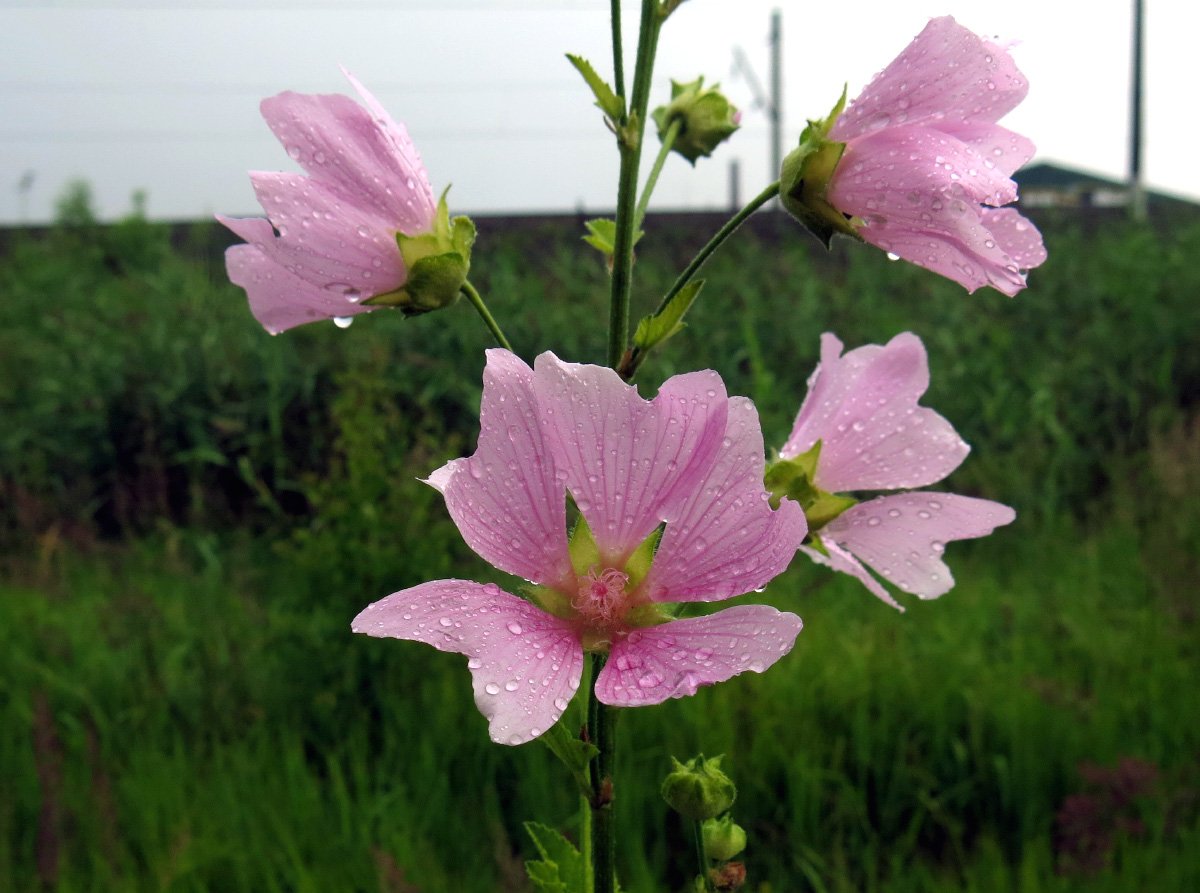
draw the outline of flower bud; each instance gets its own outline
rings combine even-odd
[[[718,84],[704,89],[702,76],[695,81],[682,84],[672,80],[672,100],[667,106],[661,106],[652,113],[660,139],[664,140],[672,124],[678,121],[680,125],[672,149],[694,165],[698,157],[707,157],[739,128],[741,114],[718,90]]]
[[[687,818],[697,821],[713,818],[727,811],[732,805],[736,797],[736,788],[731,779],[720,770],[721,755],[708,761],[701,755],[682,764],[673,758],[674,769],[664,780],[661,789],[661,794],[671,808]]]
[[[701,827],[701,831],[706,854],[711,859],[722,862],[727,862],[745,849],[747,838],[745,830],[734,822],[728,814],[722,817],[705,820]]]

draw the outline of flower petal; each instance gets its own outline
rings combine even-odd
[[[1019,268],[1026,269],[1037,267],[1047,259],[1047,252],[1040,233],[1034,225],[1013,208],[1002,208],[998,209],[984,208],[982,212],[982,221],[1002,250],[1010,255]]]
[[[693,695],[699,686],[719,683],[745,671],[763,672],[790,651],[802,626],[801,618],[764,605],[742,605],[702,617],[674,621],[658,626],[635,630],[616,642],[596,682],[596,697],[605,704],[629,707],[656,704],[668,699]]]
[[[1028,84],[1005,49],[972,33],[949,16],[932,19],[896,59],[875,77],[836,122],[829,136],[842,142],[886,127],[920,123],[935,127],[995,122],[1018,105],[1028,92]]]
[[[929,383],[928,361],[922,341],[911,333],[900,333],[883,348],[873,345],[857,348],[840,358],[823,359],[818,380],[826,378],[824,402],[805,416],[810,400],[806,398],[791,437],[780,452],[783,457],[795,456],[810,448],[819,439],[823,443],[814,483],[828,492],[919,487],[941,480],[962,462],[970,450],[947,420],[933,410],[916,405]]]
[[[977,152],[986,168],[995,170],[1004,177],[1011,177],[1015,171],[1031,160],[1035,152],[1035,146],[1031,140],[997,124],[975,123],[952,126],[940,125],[936,129],[959,140]]]
[[[477,450],[471,457],[454,460],[430,476],[428,482],[443,493],[448,510],[467,543],[488,562],[505,571],[543,585],[574,591],[574,575],[567,548],[564,483],[541,427],[541,414],[533,390],[533,372],[522,360],[506,350],[488,350],[480,415],[481,427]]]
[[[666,518],[669,507],[692,491],[711,465],[725,428],[728,400],[721,378],[712,370],[676,376],[665,382],[653,402],[644,400],[612,370],[605,367],[565,363],[547,351],[536,359],[534,385],[548,442],[560,474],[591,529],[602,556],[609,566],[620,569],[634,549]]]
[[[399,288],[406,280],[406,271],[396,242],[394,225],[355,204],[345,202],[331,189],[319,181],[294,173],[251,172],[251,178],[257,197],[280,236],[267,243],[264,250],[279,263],[313,284],[328,289],[352,303]]]
[[[476,704],[488,721],[490,736],[498,743],[516,745],[536,738],[556,723],[579,685],[582,671],[582,649],[578,637],[567,622],[491,585],[461,580],[438,580],[400,591],[368,606],[352,621],[352,631],[378,637],[391,637],[426,643],[440,650],[467,655]]]
[[[937,598],[954,586],[954,580],[942,557],[947,542],[984,536],[1015,519],[1015,512],[1009,507],[987,500],[936,492],[915,492],[880,497],[852,507],[819,531],[823,542],[832,543],[852,553],[894,585],[921,598]]]
[[[765,461],[762,434],[757,412],[749,399],[737,397],[728,400],[728,418],[719,452],[709,472],[692,487],[685,501],[668,513],[666,529],[643,587],[653,601],[710,601],[728,598],[760,588],[786,569],[807,532],[806,518],[799,504],[784,499],[778,510],[771,510],[763,483]]]
[[[822,544],[828,554],[823,554],[816,549],[801,545],[800,550],[816,563],[857,578],[871,593],[889,605],[904,613],[905,608],[896,601],[882,584],[850,553],[841,548],[836,543],[822,537]]]
[[[437,209],[425,169],[403,126],[393,120],[353,77],[351,81],[371,108],[364,108],[347,96],[299,94],[287,91],[260,103],[263,117],[288,152],[315,179],[323,182],[347,201],[394,223],[394,229],[414,236],[430,229]]]
[[[246,290],[252,315],[273,335],[295,326],[323,319],[353,316],[376,308],[349,303],[344,296],[316,286],[294,275],[270,257],[264,247],[274,236],[270,224],[264,219],[233,220],[226,218],[217,218],[250,244],[235,245],[226,250],[226,266],[230,281]]]

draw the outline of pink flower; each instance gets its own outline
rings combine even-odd
[[[955,281],[971,292],[987,284],[1012,297],[1026,285],[1025,271],[1044,262],[1047,255],[1038,230],[1014,209],[1000,207],[1017,199],[1017,188],[1010,176],[1034,155],[1031,141],[995,123],[1024,99],[1029,86],[1006,49],[974,34],[947,16],[934,19],[887,68],[880,72],[833,125],[828,139],[847,144],[824,194],[835,210],[862,220],[856,231],[867,242]]]
[[[369,606],[352,621],[354,632],[419,641],[467,656],[477,703],[498,743],[519,744],[541,735],[558,720],[580,683],[584,650],[609,652],[595,685],[598,699],[613,706],[641,706],[685,695],[748,670],[760,673],[789,651],[802,625],[799,617],[760,605],[741,605],[705,616],[671,620],[662,603],[718,601],[760,588],[786,568],[807,531],[802,509],[788,500],[772,511],[763,487],[763,442],[757,414],[749,399],[727,397],[721,378],[710,370],[669,378],[653,401],[643,400],[609,368],[564,363],[548,352],[540,356],[532,370],[507,350],[488,351],[478,448],[472,457],[453,460],[429,476],[469,546],[497,568],[530,581],[529,600],[502,591],[499,586],[455,579],[430,582],[397,592]],[[568,538],[566,500],[568,492],[583,520]]]
[[[820,446],[810,484],[824,494],[923,487],[943,479],[963,461],[970,449],[944,417],[917,403],[929,385],[927,356],[921,340],[910,332],[897,335],[886,346],[866,345],[841,356],[843,344],[828,332],[821,340],[821,360],[809,381],[809,389],[780,457],[793,460]],[[1016,519],[1013,510],[996,502],[940,492],[918,491],[877,497],[855,504],[812,532],[821,549],[801,547],[816,561],[858,578],[872,593],[894,607],[901,607],[863,566],[863,562],[900,589],[926,599],[940,597],[955,584],[942,558],[946,542],[983,536]]]
[[[362,302],[401,289],[408,276],[397,242],[397,233],[416,235],[432,231],[438,209],[423,164],[404,127],[392,120],[372,95],[349,72],[345,72],[366,108],[343,95],[309,95],[285,92],[261,102],[262,116],[290,155],[309,175],[284,172],[251,172],[252,187],[269,218],[234,219],[218,216],[218,220],[250,244],[232,246],[225,255],[230,280],[246,289],[253,315],[272,334],[315,320],[348,317],[374,309]]]

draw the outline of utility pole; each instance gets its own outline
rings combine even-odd
[[[1144,12],[1143,0],[1133,0],[1133,29],[1131,107],[1128,188],[1130,216],[1136,221],[1144,221],[1147,217],[1147,200],[1142,171],[1142,138],[1143,124],[1142,119]]]
[[[770,123],[769,176],[778,176],[781,167],[783,154],[782,69],[782,17],[779,9],[772,11],[769,37],[770,53],[769,93],[763,89],[745,52],[740,47],[734,46],[734,75],[742,74],[755,96],[755,107],[763,109]],[[774,204],[777,209],[780,202],[776,199]]]
[[[771,93],[769,111],[772,128],[771,138],[772,142],[771,171],[773,176],[778,176],[782,161],[782,82],[781,49],[782,39],[781,11],[777,9],[772,11],[770,36],[771,57]]]

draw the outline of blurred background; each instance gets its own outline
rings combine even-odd
[[[571,829],[577,807],[569,779],[545,748],[491,745],[460,656],[350,635],[349,620],[367,603],[405,586],[447,575],[507,583],[464,546],[435,492],[416,479],[474,447],[486,332],[467,305],[412,320],[377,312],[342,330],[326,322],[267,337],[224,274],[222,251],[232,241],[207,212],[256,213],[244,169],[282,167],[288,160],[257,116],[257,99],[281,89],[344,91],[336,63],[351,67],[412,130],[438,189],[453,179],[452,208],[481,211],[472,275],[523,357],[547,348],[570,360],[602,362],[608,278],[601,259],[579,242],[586,216],[611,204],[616,165],[597,114],[559,55],[566,49],[607,61],[605,3],[189,4],[81,3],[0,5],[0,30],[12,37],[2,80],[0,227],[0,787],[0,890],[238,890],[525,891],[526,818]],[[914,330],[928,346],[933,383],[924,402],[949,418],[974,449],[944,488],[1013,504],[1017,523],[947,550],[958,586],[940,600],[893,613],[855,583],[799,561],[756,599],[802,614],[807,625],[791,655],[774,668],[650,710],[625,711],[619,799],[622,880],[629,891],[684,890],[692,866],[687,837],[657,798],[669,757],[722,752],[740,790],[735,816],[749,830],[749,890],[766,891],[1180,891],[1200,887],[1200,718],[1193,707],[1200,566],[1200,180],[1172,155],[1188,146],[1165,58],[1181,66],[1185,14],[1151,5],[1146,38],[1145,216],[1134,214],[1129,186],[1129,3],[1092,3],[1086,22],[1050,6],[950,3],[950,11],[975,30],[1023,38],[1016,57],[1034,85],[1028,102],[1005,122],[1032,135],[1043,153],[1021,176],[1023,208],[1042,228],[1051,257],[1016,299],[961,288],[845,240],[828,253],[786,217],[763,211],[711,262],[689,328],[650,359],[638,378],[647,396],[671,373],[710,366],[759,406],[768,448],[784,442],[826,330],[853,347]],[[694,171],[673,158],[638,251],[634,314],[644,314],[727,214],[713,211],[765,184],[772,150],[770,5],[690,2],[664,40],[661,80],[709,71],[748,109],[745,131]],[[806,117],[825,113],[846,79],[852,94],[938,10],[879,6],[869,34],[831,30],[814,10],[782,6],[782,130],[790,147]]]

